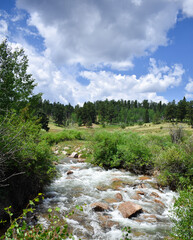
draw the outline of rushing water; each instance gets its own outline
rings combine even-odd
[[[46,213],[48,208],[52,208],[59,207],[61,216],[65,216],[66,213],[74,210],[76,205],[83,206],[83,212],[77,210],[74,215],[66,220],[76,239],[102,239],[117,240],[122,238],[122,228],[126,226],[130,226],[132,231],[131,239],[138,239],[144,240],[148,239],[155,240],[163,239],[167,236],[171,226],[169,218],[169,210],[174,202],[175,193],[167,189],[161,190],[157,187],[155,179],[152,178],[144,180],[139,177],[128,172],[115,169],[107,171],[99,167],[94,167],[86,163],[78,163],[75,159],[63,158],[57,168],[60,173],[60,177],[53,182],[46,190],[46,198],[40,206],[38,210],[41,217],[40,221],[46,224]],[[130,219],[123,217],[117,208],[119,204],[124,201],[131,201],[142,206],[144,212]],[[95,202],[101,202],[108,203],[110,210],[102,212],[96,212],[92,210],[91,204]],[[123,201],[119,201],[115,197],[115,193],[120,193],[123,197]],[[72,170],[73,174],[67,175],[67,170]]]

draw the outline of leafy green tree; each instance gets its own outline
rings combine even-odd
[[[20,49],[12,50],[8,45],[7,40],[4,40],[0,45],[0,106],[1,114],[5,114],[6,111],[12,109],[19,110],[25,106],[32,96],[34,87],[35,87],[34,80],[32,77],[32,75],[27,73],[28,61],[27,57],[24,53],[24,49]]]

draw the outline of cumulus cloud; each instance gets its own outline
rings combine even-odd
[[[185,97],[189,99],[193,99],[193,79],[191,78],[190,78],[188,83],[187,84],[185,88],[186,92]]]
[[[184,0],[183,3],[183,11],[185,14],[185,15],[189,17],[193,17],[193,1],[191,0]]]
[[[155,101],[160,101],[167,102],[167,100],[162,97],[157,95],[158,92],[163,92],[172,87],[179,85],[182,79],[182,75],[184,74],[184,70],[182,66],[177,64],[171,67],[165,66],[157,66],[155,59],[151,59],[150,64],[149,73],[138,78],[134,75],[127,75],[115,74],[111,72],[107,72],[103,71],[97,72],[85,71],[81,73],[81,76],[86,78],[90,80],[90,84],[86,88],[86,90],[90,96],[91,101],[95,101],[98,99],[106,99],[104,98],[113,99],[129,99],[134,100],[136,99],[140,101],[144,99]]]
[[[39,32],[45,40],[45,44],[47,48],[47,54],[51,56],[57,64],[69,64],[80,63],[88,68],[91,65],[109,65],[113,68],[124,70],[132,67],[132,59],[154,51],[161,45],[167,45],[168,41],[167,36],[167,32],[176,22],[177,15],[181,4],[181,0],[161,0],[157,1],[153,0],[148,0],[144,1],[138,0],[123,0],[119,1],[111,0],[82,0],[81,2],[78,0],[49,0],[45,1],[33,0],[17,0],[17,6],[25,9],[29,12],[31,17],[29,23],[37,27]]]

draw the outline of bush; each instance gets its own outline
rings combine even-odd
[[[55,175],[55,169],[52,163],[54,159],[54,156],[49,146],[46,142],[41,140],[41,133],[40,135],[41,126],[37,124],[36,119],[23,119],[23,117],[15,114],[9,114],[7,117],[2,119],[0,129],[0,164],[1,168],[0,175],[0,212],[6,206],[12,205],[15,211],[19,211],[27,202],[32,197],[42,190],[43,186],[49,183]]]
[[[175,190],[179,187],[183,187],[184,183],[187,182],[188,184],[192,182],[193,170],[193,157],[188,154],[187,153],[184,149],[184,146],[177,146],[173,145],[173,146],[161,152],[157,159],[155,163],[157,168],[159,169],[161,173],[159,177],[161,184],[165,185],[169,185],[171,189]]]
[[[176,126],[172,125],[174,126],[170,127],[170,136],[173,144],[174,143],[178,143],[182,141],[184,136],[184,131],[182,127],[177,125]]]
[[[149,149],[143,141],[137,134],[125,133],[111,133],[103,131],[103,132],[96,134],[94,139],[93,152],[93,156],[94,158],[92,162],[98,165],[113,168],[111,167],[121,168],[123,167],[127,169],[136,173],[149,173],[153,168],[152,156]]]
[[[179,197],[175,202],[173,209],[173,220],[174,226],[172,230],[172,237],[177,240],[192,240],[193,238],[193,187],[189,187],[189,188],[180,192]]]

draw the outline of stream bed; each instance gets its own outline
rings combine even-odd
[[[83,206],[83,211],[76,210],[71,217],[67,218],[67,222],[70,230],[76,239],[115,240],[123,239],[123,233],[122,228],[126,226],[131,228],[130,238],[135,240],[144,240],[148,239],[155,240],[163,239],[168,236],[171,228],[171,224],[169,216],[172,205],[177,194],[167,189],[159,189],[154,178],[141,175],[137,176],[127,171],[114,169],[110,170],[105,170],[99,167],[95,167],[86,163],[81,163],[74,159],[70,158],[62,158],[57,166],[59,172],[59,176],[45,191],[45,198],[42,204],[39,205],[37,210],[40,217],[40,223],[47,224],[46,216],[48,208],[60,207],[60,216],[63,217],[69,212],[74,210],[76,205]],[[131,218],[124,218],[118,208],[119,204],[129,201],[141,205],[143,212]],[[91,204],[97,202],[108,204],[109,210],[100,212],[93,211]],[[117,193],[120,197],[117,198]]]

